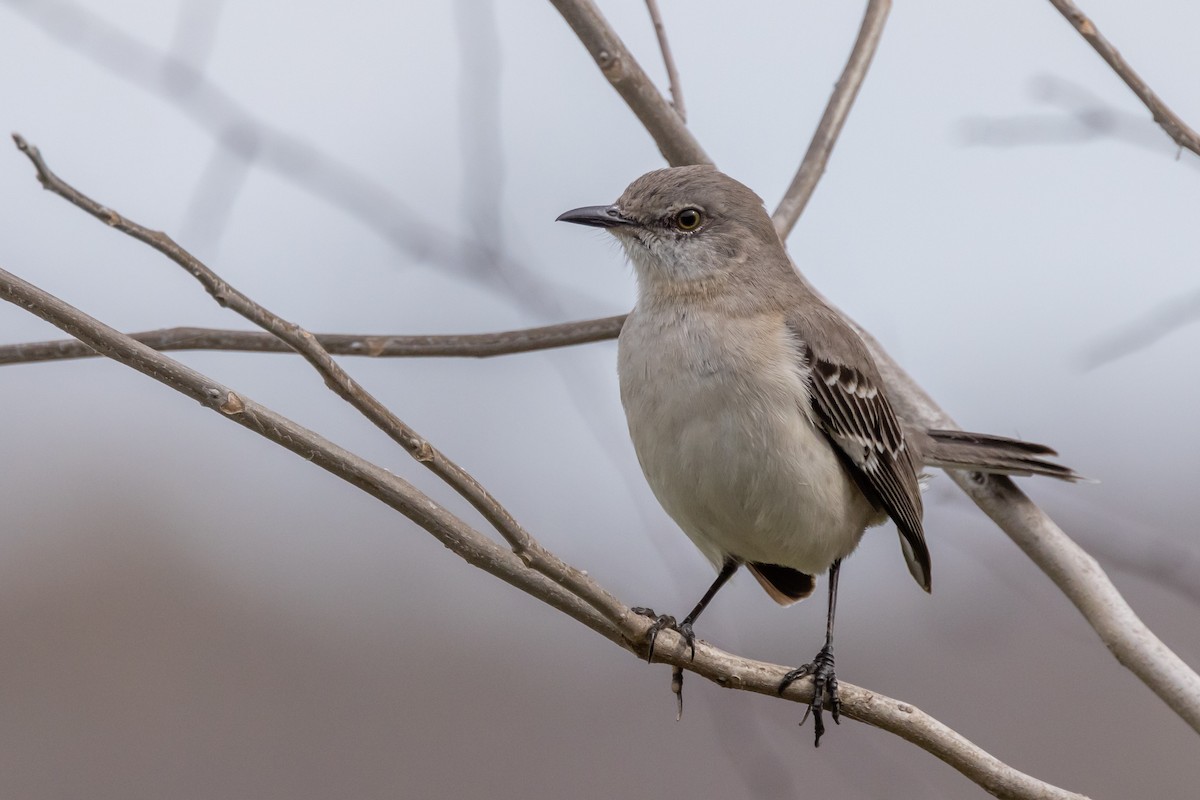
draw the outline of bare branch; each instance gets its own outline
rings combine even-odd
[[[1147,627],[1120,594],[1096,561],[1072,540],[1007,477],[950,472],[950,476],[1060,588],[1086,619],[1120,663],[1136,675],[1195,731],[1200,733],[1200,677]]]
[[[603,73],[653,138],[665,159],[673,166],[696,164],[711,164],[711,160],[676,112],[666,101],[591,0],[550,0],[583,43]]]
[[[1200,726],[1200,679],[1150,632],[1091,558],[1010,482],[997,477],[950,473],[956,482],[1035,562],[1071,599],[1119,661],[1150,686],[1170,707],[1196,729]],[[457,355],[488,356],[615,338],[625,317],[619,316],[501,334],[480,334],[475,337],[413,337],[413,342],[396,337],[396,348],[387,345],[388,337],[349,336],[344,342],[345,354],[374,355]],[[875,354],[898,412],[906,422],[937,428],[958,427],[890,357],[864,329],[855,325]],[[0,350],[4,363],[84,356],[84,348],[64,341],[14,346]],[[226,332],[214,332],[213,349],[258,349],[283,352],[278,345],[267,345],[268,338],[260,334],[229,332],[228,348],[219,345]],[[178,338],[178,350],[187,348],[188,328],[145,334],[146,337]]]
[[[574,589],[531,570],[523,560],[483,536],[404,480],[338,446],[273,411],[113,329],[0,268],[0,297],[50,322],[99,353],[131,367],[192,398],[230,420],[281,445],[386,503],[427,530],[461,558],[571,616],[625,649],[638,653],[652,620],[633,613],[616,599],[606,618],[575,595]],[[992,794],[1001,798],[1079,800],[1083,796],[1054,787],[1009,767],[946,726],[907,704],[843,682],[840,686],[843,714],[906,739],[941,759]],[[698,640],[694,660],[680,636],[667,629],[657,639],[654,660],[692,671],[724,687],[775,695],[786,667],[737,657]],[[804,704],[811,699],[812,681],[794,683],[783,697]]]
[[[319,344],[331,355],[378,357],[470,357],[481,358],[551,349],[612,339],[618,335],[626,314],[611,317],[494,333],[426,335],[312,334]],[[176,327],[129,334],[131,338],[159,351],[201,350],[276,353],[295,353],[293,349],[271,333],[192,327]],[[76,339],[16,344],[0,346],[0,365],[86,358],[99,355]]]
[[[608,638],[631,650],[617,627],[563,585],[536,572],[513,553],[479,533],[408,482],[206,376],[118,332],[62,301],[0,268],[0,297],[55,325],[99,353],[132,368],[201,403],[205,407],[291,451],[375,497],[421,526],[464,560],[560,610]],[[625,607],[616,602],[615,615],[618,619],[626,613]]]
[[[682,87],[659,8],[656,0],[646,0],[646,5],[652,21],[663,58],[668,77],[669,88],[672,100],[671,105],[685,124],[687,117],[682,92]]]
[[[1163,644],[1135,614],[1098,565],[1007,478],[950,472],[951,477],[987,515],[1021,547],[1073,602],[1114,655],[1190,725],[1200,733],[1200,677]],[[861,326],[843,314],[870,346],[887,384],[889,396],[903,419],[926,428],[957,428],[950,418]],[[861,30],[858,46],[866,47]],[[554,0],[557,6],[567,5],[566,0]],[[869,13],[862,30],[870,27]],[[582,39],[586,34],[573,24]]]
[[[270,312],[227,283],[208,267],[162,232],[149,230],[74,189],[50,170],[37,150],[18,135],[13,135],[17,146],[31,161],[44,188],[62,197],[101,221],[164,254],[192,275],[220,305],[227,307],[285,342],[308,361],[323,378],[327,386],[467,500],[506,540],[525,563],[569,589],[611,621],[621,612],[616,600],[585,574],[571,568],[541,546],[475,478],[435,448],[348,375],[310,333]]]
[[[813,138],[798,170],[773,216],[776,228],[781,238],[786,239],[801,215],[826,168],[830,155],[869,68],[880,39],[891,5],[891,0],[870,0],[858,35],[847,63],[837,83]]]
[[[1083,615],[1118,661],[1132,672],[1192,728],[1200,733],[1200,678],[1144,624],[1113,585],[1099,565],[1007,477],[946,470],[953,480],[1017,545],[1051,579]],[[871,349],[889,390],[889,397],[902,419],[929,428],[955,428],[959,427],[889,355],[869,333],[850,320]]]
[[[1131,67],[1114,47],[1098,30],[1092,21],[1070,0],[1049,0],[1052,4],[1109,65],[1151,112],[1154,120],[1180,148],[1185,148],[1200,156],[1200,136],[1172,111]]]

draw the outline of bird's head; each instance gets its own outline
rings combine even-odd
[[[683,291],[753,279],[762,255],[776,262],[782,254],[782,246],[761,200],[751,189],[706,164],[657,170],[637,178],[612,205],[582,207],[565,212],[556,219],[605,229],[620,241],[636,269],[642,291]]]

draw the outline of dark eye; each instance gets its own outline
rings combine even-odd
[[[702,212],[698,209],[694,208],[685,208],[677,213],[674,221],[677,228],[682,231],[687,232],[693,231],[700,227],[704,220]]]

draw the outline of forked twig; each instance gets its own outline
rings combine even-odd
[[[550,0],[574,31],[604,75],[652,136],[664,158],[672,165],[708,164],[712,161],[686,126],[682,119],[664,98],[591,0]]]

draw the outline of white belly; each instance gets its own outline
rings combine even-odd
[[[844,470],[832,448],[810,419],[808,391],[798,366],[795,344],[786,335],[782,320],[758,318],[723,324],[719,338],[702,314],[690,313],[682,319],[655,317],[634,311],[620,336],[619,354],[621,394],[634,447],[648,482],[661,505],[705,555],[717,565],[729,555],[743,561],[779,564],[816,576],[855,548],[866,526],[882,519]],[[768,341],[769,349],[746,346]]]

